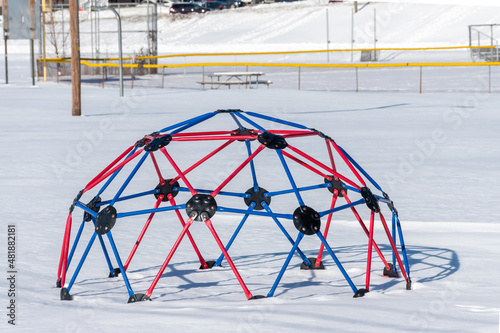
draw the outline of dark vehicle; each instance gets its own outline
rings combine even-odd
[[[228,0],[227,2],[228,8],[233,8],[242,7],[246,6],[246,2],[239,0]]]
[[[211,1],[209,2],[205,2],[203,3],[203,7],[207,8],[211,10],[221,10],[227,8],[225,4],[225,3],[218,1]]]
[[[204,13],[208,11],[210,11],[210,9],[201,6],[197,4],[191,3],[174,3],[170,9],[169,11],[173,14],[178,13],[186,14],[191,13]]]

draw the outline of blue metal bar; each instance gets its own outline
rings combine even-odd
[[[267,130],[259,125],[242,114],[240,113],[236,113],[236,115],[240,118],[244,120],[248,123],[253,126],[257,129],[263,132],[266,132]]]
[[[67,264],[67,268],[69,268],[71,262],[78,243],[79,241],[84,228],[85,222],[86,222],[84,217],[80,226],[74,241],[73,244],[72,248],[68,257]]]
[[[365,199],[361,199],[355,202],[334,208],[323,212],[319,212],[320,217],[322,217],[329,214],[345,209],[361,204],[365,203]]]
[[[227,244],[225,248],[226,252],[229,251],[230,248],[236,237],[240,231],[250,214],[246,214],[243,218],[238,226],[234,232],[231,238]],[[220,256],[218,259],[215,264],[216,266],[220,266],[224,258],[224,254],[222,252]],[[252,202],[249,207],[247,211],[250,212],[255,208],[256,204]]]
[[[277,218],[273,217],[272,218],[282,232],[293,246],[294,242],[292,238]],[[299,247],[297,250],[299,255],[303,261],[308,267],[312,265],[310,261],[300,249]],[[268,213],[273,213],[269,206],[263,201],[261,204],[265,209]]]
[[[313,130],[303,125],[287,121],[272,117],[264,115],[258,113],[250,112],[244,112],[248,115],[267,120],[283,124],[294,127],[309,130]]]
[[[233,196],[236,197],[246,198],[251,196],[250,194],[221,191],[217,195]],[[190,192],[190,189],[183,187],[175,187],[173,188],[174,192],[176,190],[184,192]],[[213,192],[213,190],[195,189],[194,190],[198,193],[202,193],[209,194]]]
[[[376,188],[382,192],[384,192],[381,188],[369,174],[352,158],[343,148],[337,145],[342,152],[353,165],[370,181]]]
[[[230,114],[233,119],[236,123],[239,128],[240,129],[244,129],[244,128],[241,123],[236,117],[232,111]]]
[[[79,201],[77,201],[75,205],[77,207],[79,207],[89,214],[93,217],[96,218],[96,217],[98,213],[94,211],[89,208],[84,204],[83,204]]]
[[[306,187],[298,188],[299,193],[300,192],[318,189],[321,188],[326,188],[331,187],[331,184],[327,183],[322,184],[316,185]],[[267,197],[271,197],[286,194],[293,193],[295,192],[294,189],[290,189],[288,190],[279,191],[273,192],[269,192],[264,195]]]
[[[396,221],[394,211],[392,214],[392,238],[394,243],[397,249],[396,236]],[[392,255],[392,260],[394,272],[397,272],[396,261],[396,253],[393,252]]]
[[[179,128],[178,128],[170,133],[172,135],[179,133],[191,127],[196,125],[213,117],[218,113],[210,113],[203,116],[195,121],[193,121]]]
[[[305,204],[301,197],[300,192],[299,192],[294,180],[288,167],[281,151],[279,149],[275,151],[278,155],[285,171],[296,196],[300,206],[305,206]]]
[[[402,253],[403,253],[403,258],[406,271],[408,279],[410,276],[410,270],[408,262],[406,249],[402,231],[401,224],[398,216],[396,214],[397,227],[400,241]]]
[[[144,156],[141,159],[137,164],[128,177],[117,193],[113,199],[110,204],[110,206],[113,206],[116,201],[120,196],[128,185],[132,179],[144,162],[149,155],[150,152],[145,152]]]
[[[143,196],[151,195],[157,193],[161,192],[160,191],[159,189],[153,189],[155,190],[151,190],[135,194],[118,198],[115,202],[118,202],[132,199]],[[101,206],[104,205],[110,204],[112,200],[101,201],[100,204]]]
[[[68,292],[70,291],[79,273],[94,242],[97,235],[98,234],[94,232],[83,254],[77,267],[69,284],[67,288]]]
[[[155,209],[149,209],[137,211],[118,213],[117,214],[117,219],[120,218],[139,215],[155,213],[176,210],[185,209],[185,203],[180,205],[163,207]]]
[[[241,214],[245,215],[246,214],[261,216],[270,217],[282,218],[286,219],[293,220],[293,214],[268,213],[267,212],[255,211],[249,212],[246,210],[229,208],[220,206],[218,206],[216,211],[224,212]]]
[[[341,272],[348,283],[352,289],[354,293],[356,293],[358,289],[356,287],[349,276],[336,256],[324,237],[323,236],[321,232],[320,231],[316,233],[316,234],[324,245],[324,246],[327,250],[332,258],[335,262]]]
[[[111,262],[107,249],[103,240],[103,239],[102,235],[98,235],[98,238],[102,248],[110,273],[111,276],[115,276],[114,269],[111,263]]]
[[[126,286],[129,296],[130,297],[134,295],[134,293],[132,289],[128,279],[126,273],[119,255],[115,244],[110,230],[106,234],[110,243],[112,249],[119,267]]]
[[[277,277],[271,289],[267,295],[267,297],[273,297],[275,291],[286,269],[289,264],[294,253],[298,248],[298,246],[304,235],[303,233],[299,232],[296,240],[293,244],[293,246],[286,259],[284,264]]]
[[[343,185],[346,189],[347,190],[353,191],[354,192],[360,193],[360,190],[354,187],[348,185],[344,183]]]
[[[100,196],[109,185],[115,178],[123,168],[125,165],[114,173],[113,174],[106,182],[96,195],[95,197],[96,197]],[[124,160],[125,160],[134,154],[138,148],[137,144],[132,150],[125,158]]]
[[[258,192],[259,188],[258,181],[257,183],[257,178],[254,164],[253,159],[250,161],[250,165],[251,171],[254,187],[254,191],[257,192]],[[252,154],[250,140],[245,140],[245,143],[247,150],[249,158]]]
[[[207,115],[212,114],[214,113],[212,112],[211,112],[186,120],[181,122],[170,126],[163,129],[158,132],[166,132],[171,130],[193,122],[199,122],[198,119],[207,117]]]

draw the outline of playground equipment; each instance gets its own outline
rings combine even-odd
[[[411,289],[410,270],[398,213],[388,195],[351,156],[330,137],[318,130],[292,122],[252,112],[230,109],[207,113],[165,128],[145,136],[129,147],[84,187],[75,198],[69,210],[59,262],[57,284],[61,289],[61,300],[72,300],[71,291],[94,242],[98,239],[109,269],[109,277],[122,276],[129,298],[129,303],[151,299],[154,290],[182,240],[188,238],[200,262],[200,269],[210,269],[221,265],[224,259],[229,265],[248,299],[254,299],[273,296],[293,256],[298,255],[302,261],[301,269],[324,269],[323,260],[325,250],[330,255],[356,297],[362,297],[369,291],[373,249],[378,254],[384,266],[383,274],[390,277],[404,276],[407,290]],[[267,296],[251,294],[229,254],[231,247],[249,217],[272,220],[292,247]],[[173,242],[172,246],[146,293],[135,293],[126,272],[153,219],[160,214],[169,220],[179,220],[183,229]],[[365,283],[364,288],[357,288],[326,239],[335,213],[343,210],[350,211],[368,238]],[[121,219],[148,217],[124,264],[112,235],[115,229],[128,227]],[[195,222],[205,223],[222,252],[217,260],[205,260],[189,230]],[[222,214],[242,217],[228,243],[224,245],[212,223]],[[92,235],[68,283],[67,273],[86,225],[93,225]],[[374,238],[375,220],[378,216],[391,248],[392,262],[387,261]],[[305,236],[316,236],[320,242],[317,257],[307,257],[299,246]],[[75,237],[71,242],[72,218],[75,208],[83,209],[83,218]],[[383,216],[381,204],[385,204],[392,215],[392,231]],[[365,224],[358,210],[368,208],[370,216],[369,226]],[[292,223],[298,232],[294,240],[285,227],[284,223]],[[106,237],[117,265],[113,265],[106,246]],[[228,171],[224,177],[213,176],[221,169]],[[204,128],[204,131],[190,132],[194,127]],[[327,219],[322,232],[322,219]],[[218,130],[206,130],[215,126]]]

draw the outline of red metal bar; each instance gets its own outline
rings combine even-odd
[[[148,228],[152,220],[155,215],[155,213],[151,213],[148,218],[139,236],[130,253],[126,262],[123,266],[125,271],[126,271],[132,259]],[[154,206],[154,209],[157,209],[160,205],[165,195],[161,194],[160,194]]]
[[[337,152],[345,162],[351,170],[353,173],[363,186],[366,186],[366,184],[361,176],[354,167],[351,163],[342,152],[337,145],[333,140],[330,140],[330,142],[333,146]]]
[[[242,278],[236,268],[232,260],[229,255],[225,249],[224,245],[221,241],[212,224],[210,220],[206,220],[205,223],[210,230],[212,234],[220,248],[226,260],[230,266],[233,271],[243,290],[248,300],[249,299],[253,297],[253,296],[245,284]]]
[[[173,256],[177,249],[180,243],[187,232],[190,226],[192,225],[193,221],[192,219],[188,219],[184,227],[173,246],[166,259],[154,279],[146,294],[150,298],[155,287],[165,270],[169,262]]]
[[[233,141],[238,140],[256,139],[255,135],[233,135],[231,136],[211,136],[205,137],[207,136],[199,137],[183,137],[173,138],[172,141],[200,141],[221,140],[229,140]]]
[[[94,182],[98,179],[104,174],[117,163],[131,151],[135,146],[135,144],[134,144],[126,150],[109,165],[94,178],[88,183],[90,184]]]
[[[208,268],[208,266],[197,246],[189,231],[187,231],[187,235],[199,259],[200,263],[204,270]],[[176,203],[172,194],[168,194],[167,198],[168,198],[170,203],[172,206],[176,206]],[[183,218],[179,211],[180,210],[175,210],[176,213],[183,227],[185,226],[185,223]]]
[[[128,157],[128,158],[99,178],[94,181],[89,183],[84,189],[84,193],[90,190],[105,179],[121,168],[126,164],[128,163],[144,151],[142,149],[137,151],[132,155]]]
[[[405,269],[398,252],[395,244],[392,238],[386,222],[381,212],[379,212],[379,215],[386,233],[391,245],[392,249],[396,256],[399,265],[406,282],[408,282],[407,275]]]
[[[197,194],[196,190],[193,188],[185,176],[179,168],[172,158],[168,153],[164,147],[163,146],[160,150],[167,158],[178,174],[190,191],[192,195],[193,195]]]
[[[331,168],[320,162],[296,148],[288,144],[287,148],[288,148],[305,158],[326,170],[326,171],[330,172],[335,176],[354,187],[360,190],[360,186],[357,185],[353,182],[347,178],[335,171]]]
[[[151,152],[150,155],[151,158],[156,171],[159,178],[160,185],[162,186],[166,184],[165,180],[162,175],[158,165],[155,157],[154,156],[153,152]]]
[[[337,171],[336,168],[335,164],[331,147],[327,138],[325,141],[327,148],[331,164],[332,164],[332,168],[335,172]]]
[[[369,237],[369,232],[365,224],[361,218],[355,207],[351,207],[351,209],[361,226],[367,237]],[[389,270],[390,268],[387,261],[386,260],[377,244],[374,239],[373,244],[373,245],[376,251],[383,263],[385,267]],[[347,203],[350,204],[351,202],[345,191],[342,191],[342,192]]]
[[[320,267],[322,259],[324,249],[324,245],[322,242],[315,263],[316,267]],[[334,213],[330,213],[328,216],[326,226],[325,224],[325,229],[323,233],[325,240],[328,234],[333,214]],[[334,209],[335,205],[338,195],[338,190],[334,189],[333,197],[330,209]]]
[[[58,273],[58,277],[62,278],[61,279],[60,281],[61,287],[64,287],[67,268],[68,252],[69,248],[70,238],[72,223],[72,214],[70,213],[67,218],[65,234],[63,240],[62,252],[61,255],[59,268]]]
[[[210,194],[213,197],[215,197],[237,174],[259,153],[266,147],[264,145],[260,145],[240,166],[216,189]]]
[[[371,267],[372,255],[372,251],[374,227],[374,215],[375,215],[374,211],[371,211],[370,220],[369,243],[368,241],[367,265],[366,278],[366,282],[365,286],[366,290],[369,290],[370,280]]]
[[[173,138],[190,136],[194,136],[213,135],[228,135],[236,133],[236,131],[214,131],[212,132],[198,132],[182,133],[178,133],[171,135],[172,137]]]
[[[304,133],[287,134],[281,135],[285,138],[291,138],[302,137],[318,135],[318,133],[314,132],[306,132]]]
[[[186,170],[185,170],[183,174],[186,175],[200,165],[229,145],[235,141],[228,141],[213,151],[203,158]],[[178,176],[173,179],[170,183],[171,184],[175,183],[175,182],[182,177]]]
[[[331,178],[331,177],[314,168],[306,163],[302,161],[290,154],[285,151],[282,150],[282,154],[287,157],[299,164],[303,166],[324,178]]]

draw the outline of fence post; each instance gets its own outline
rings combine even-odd
[[[356,80],[356,93],[358,93],[358,89],[359,91],[358,86],[358,67],[355,67],[355,71],[356,75],[355,74]]]
[[[302,89],[301,88],[301,67],[298,67],[298,90]]]
[[[489,67],[489,92],[491,95],[491,66],[487,66]]]
[[[420,94],[422,94],[422,66],[420,66]]]
[[[162,79],[162,88],[164,88],[164,80],[165,72],[165,68],[163,65],[162,70],[163,68]]]

